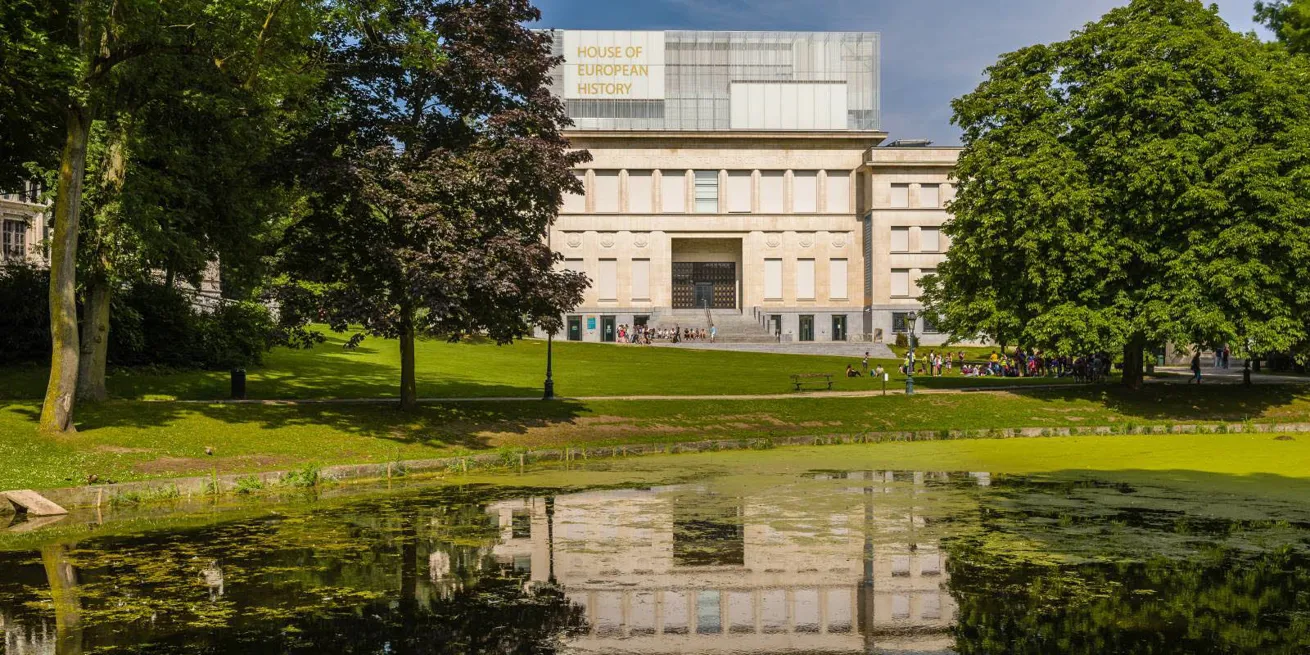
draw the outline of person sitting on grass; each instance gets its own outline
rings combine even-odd
[[[877,364],[874,373],[877,377],[881,378],[885,372],[883,367],[881,364]]]
[[[851,378],[861,377],[860,371],[856,370],[852,365],[848,364],[846,371],[846,377]]]

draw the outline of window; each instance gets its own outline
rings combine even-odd
[[[728,211],[732,213],[749,213],[751,209],[751,171],[731,171],[728,175],[727,197]]]
[[[580,194],[564,193],[563,200],[562,213],[581,213],[585,212],[585,192]],[[579,188],[585,189],[585,177],[583,173],[575,170],[574,174],[579,183]]]
[[[908,312],[892,312],[892,331],[894,334],[909,333],[909,327]]]
[[[893,227],[891,230],[891,235],[890,252],[897,253],[908,252],[909,248],[909,242],[908,238],[909,232],[909,227]]]
[[[717,171],[695,171],[695,213],[719,213],[719,175]]]
[[[891,297],[909,297],[909,269],[893,269],[891,272]]]
[[[628,213],[651,213],[653,209],[652,171],[628,171]]]
[[[631,300],[649,300],[650,296],[649,273],[649,260],[645,259],[637,259],[632,261],[631,282]]]
[[[793,213],[814,213],[818,211],[817,200],[817,171],[795,171],[793,175]]]
[[[920,186],[919,202],[919,206],[925,208],[938,208],[941,206],[940,195],[940,187],[935,184],[924,184]]]
[[[939,228],[922,228],[920,234],[920,251],[927,253],[936,253],[941,251],[940,245],[940,232]]]
[[[826,181],[826,213],[849,213],[850,174],[845,171],[828,171]]]
[[[666,213],[686,213],[686,178],[684,172],[667,170],[661,172],[661,212]]]
[[[890,206],[893,208],[908,208],[909,204],[909,184],[891,184]]]
[[[613,259],[603,259],[599,261],[599,267],[597,283],[598,299],[604,301],[612,301],[617,300],[617,261]]]
[[[814,283],[815,263],[813,259],[797,259],[796,284],[796,295],[797,299],[811,300],[815,298],[815,287]]]
[[[847,285],[848,267],[846,259],[831,259],[829,262],[829,297],[832,299],[848,299]]]
[[[24,260],[27,255],[27,248],[26,239],[28,226],[25,221],[17,220],[4,220],[2,227],[2,234],[0,234],[0,260]]]
[[[766,259],[764,263],[765,284],[764,289],[764,298],[767,300],[782,300],[783,296],[782,291],[782,280],[783,276],[781,259]]]
[[[777,214],[784,212],[784,183],[785,179],[783,171],[762,171],[760,175],[760,213],[768,213]]]
[[[598,213],[619,213],[619,171],[596,171],[594,175],[594,211]]]
[[[935,269],[922,269],[917,277],[914,278],[914,286],[912,290],[914,296],[918,297],[922,291],[919,282],[923,276],[935,274]]]
[[[925,315],[920,319],[921,325],[921,330],[923,334],[940,334],[940,329]]]

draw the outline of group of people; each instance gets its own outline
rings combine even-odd
[[[1097,381],[1110,374],[1111,358],[1105,353],[1077,356],[1054,355],[1037,350],[1025,351],[1020,347],[1010,354],[995,349],[984,360],[969,362],[964,351],[955,352],[930,350],[925,354],[906,354],[897,370],[904,375],[910,373],[935,377],[951,374],[956,367],[964,377],[1060,377],[1073,376],[1079,381]],[[868,372],[868,353],[861,367]],[[848,372],[854,368],[848,365]]]
[[[676,343],[699,341],[715,342],[717,338],[717,327],[713,326],[709,328],[685,328],[678,326],[671,328],[658,328],[642,325],[633,327],[623,324],[618,327],[617,340],[621,343],[643,344],[648,345],[656,341],[662,341]]]

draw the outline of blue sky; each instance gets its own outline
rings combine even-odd
[[[981,79],[982,72],[998,55],[1034,43],[1061,40],[1073,30],[1127,0],[620,0],[535,0],[543,15],[540,27],[566,29],[694,29],[721,30],[876,31],[882,33],[883,127],[894,138],[929,138],[942,145],[959,144],[958,130],[950,124],[950,100],[974,88]],[[1252,23],[1253,0],[1224,0],[1217,2],[1221,14],[1236,31],[1258,30],[1265,39],[1269,34]]]

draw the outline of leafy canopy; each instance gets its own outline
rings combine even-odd
[[[1134,0],[1058,43],[1028,47],[1002,56],[976,90],[954,101],[954,122],[963,129],[964,148],[957,167],[958,195],[951,207],[954,218],[944,229],[953,241],[947,260],[924,283],[924,299],[940,325],[958,338],[979,336],[1073,353],[1125,348],[1125,355],[1162,342],[1249,345],[1257,351],[1282,350],[1305,338],[1310,310],[1310,66],[1229,29],[1213,10],[1194,0]]]

